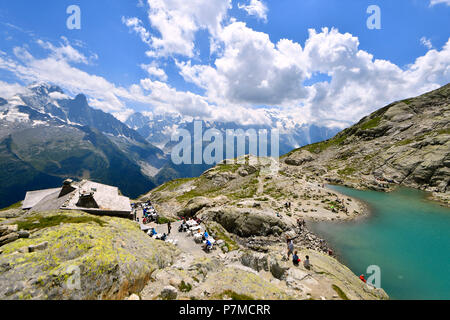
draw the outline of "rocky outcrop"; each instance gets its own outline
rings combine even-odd
[[[17,218],[19,223],[38,221],[30,226],[29,238],[18,238],[2,246],[0,258],[0,299],[123,299],[134,293],[138,293],[146,284],[154,271],[171,265],[179,252],[173,245],[150,239],[134,222],[118,218],[95,217],[81,212],[47,212],[45,213],[35,213],[23,218]],[[15,230],[9,225],[1,225],[0,230]],[[65,221],[66,217],[68,222],[51,222],[56,221]]]
[[[349,185],[353,187],[387,191],[398,185],[415,188],[431,192],[436,199],[450,206],[450,84],[419,97],[393,103],[363,119],[357,124],[341,132],[333,139],[313,145],[304,147],[289,154],[284,163],[302,173],[312,175],[320,168],[327,167],[327,174],[319,175],[318,179]],[[306,164],[295,159],[302,159],[307,151],[315,154],[315,160]]]
[[[289,165],[295,166],[299,166],[312,161],[315,159],[315,156],[310,152],[306,150],[302,150],[299,152],[297,152],[291,155],[284,160],[285,163]]]
[[[223,207],[218,209],[212,209],[205,212],[203,216],[213,220],[217,222],[221,225],[228,231],[242,237],[259,236],[279,235],[289,227],[283,221],[276,217],[275,213],[248,208]]]

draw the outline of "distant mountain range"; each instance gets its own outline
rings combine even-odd
[[[280,136],[280,155],[284,154],[295,148],[329,139],[338,133],[341,129],[337,128],[321,127],[313,124],[309,125],[302,125],[289,123],[276,112],[267,110],[268,118],[272,120],[270,125],[243,125],[232,122],[225,122],[203,121],[203,128],[208,129],[213,128],[218,130],[224,134],[227,129],[235,130],[240,129],[244,130],[253,129],[257,131],[263,129],[271,130],[271,129],[281,125]],[[153,144],[157,146],[166,152],[170,154],[171,138],[172,133],[177,129],[185,129],[193,135],[193,120],[189,120],[183,119],[180,115],[167,113],[160,115],[146,115],[138,112],[129,116],[125,123],[131,128],[135,130]]]
[[[153,115],[147,116],[141,113],[134,113],[123,123],[110,114],[89,106],[86,96],[80,94],[73,98],[67,96],[61,88],[45,83],[30,85],[26,94],[18,94],[9,99],[0,98],[0,208],[22,200],[26,191],[56,186],[66,178],[80,179],[85,178],[112,185],[118,186],[125,195],[134,198],[167,181],[177,178],[198,176],[211,166],[205,165],[173,165],[170,156],[171,147],[175,144],[170,139],[175,129],[186,129],[193,134],[193,120],[187,120],[176,114]],[[297,147],[327,139],[335,135],[339,130],[315,126],[297,125],[288,130],[283,130],[280,136],[280,153],[284,154]],[[224,123],[203,121],[204,128],[215,128],[223,132],[227,129],[271,129],[271,126],[250,126],[244,127],[235,123]],[[273,114],[273,126],[282,121]]]
[[[60,88],[45,84],[29,86],[29,93],[15,96],[9,100],[1,99],[0,104],[0,162],[1,172],[0,195],[0,208],[22,199],[27,190],[58,186],[67,177],[78,179],[87,178],[119,187],[123,193],[131,197],[136,197],[157,185],[147,172],[156,172],[167,160],[162,151],[149,143],[137,133],[111,115],[89,107],[85,95],[79,95],[72,99],[65,95]]]

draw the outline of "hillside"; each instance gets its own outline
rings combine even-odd
[[[18,209],[12,208],[0,213],[0,299],[47,299],[52,300],[75,299],[125,299],[132,294],[137,294],[143,299],[221,300],[262,299],[294,299],[299,300],[330,299],[334,300],[361,299],[388,299],[387,295],[381,290],[366,287],[350,270],[328,255],[305,247],[298,251],[301,256],[309,255],[314,265],[309,271],[302,266],[295,267],[283,258],[284,244],[268,243],[265,251],[257,252],[231,240],[235,237],[217,225],[208,224],[211,233],[218,239],[222,237],[227,240],[226,246],[207,255],[196,245],[191,237],[187,237],[187,246],[178,246],[152,239],[141,231],[137,223],[117,218],[99,217],[79,212],[45,212],[25,214]]]
[[[357,188],[365,188],[388,191],[399,185],[415,188],[431,192],[434,198],[446,204],[450,203],[450,83],[446,86],[421,96],[393,103],[364,118],[357,124],[343,131],[330,140],[301,148],[286,155],[282,160],[288,171],[294,173],[299,172],[324,182],[338,183]]]
[[[3,242],[0,251],[0,300],[10,299],[14,300],[35,299],[41,300],[106,299],[123,299],[143,289],[154,271],[171,265],[179,252],[175,247],[160,241],[151,241],[147,235],[140,230],[139,226],[131,221],[119,218],[99,217],[80,212],[44,212],[29,214],[25,216],[16,210],[0,211],[0,235]],[[10,237],[6,241],[3,237]]]
[[[162,151],[149,143],[136,132],[109,114],[89,107],[85,96],[79,95],[73,99],[66,96],[60,88],[46,84],[30,85],[27,94],[17,95],[8,100],[1,99],[0,114],[0,148],[2,152],[0,158],[0,207],[4,207],[23,199],[26,191],[58,186],[67,177],[78,179],[87,178],[107,184],[116,185],[128,196],[135,198],[155,186],[153,177],[167,160]],[[122,179],[124,175],[129,176],[126,180]]]

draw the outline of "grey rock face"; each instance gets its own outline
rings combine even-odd
[[[36,245],[32,245],[28,247],[29,252],[33,252],[40,251],[44,250],[48,248],[48,242],[46,241]]]
[[[230,207],[228,208],[221,208],[212,210],[206,213],[209,216],[215,221],[222,225],[227,231],[243,237],[258,236],[266,236],[279,233],[287,229],[287,227],[285,223],[276,217],[271,214],[273,213],[247,208],[248,209]]]
[[[308,146],[292,153],[284,162],[290,166],[298,166],[302,173],[317,173],[318,168],[326,167],[326,176],[322,175],[327,181],[352,186],[358,188],[368,188],[376,190],[389,190],[397,185],[401,185],[420,189],[432,192],[434,197],[441,200],[445,203],[450,203],[450,171],[450,84],[441,88],[418,97],[394,103],[382,109],[363,119],[357,124],[341,132],[334,138],[326,142],[319,144],[319,147]],[[305,165],[301,160],[307,150],[315,153],[315,160]]]
[[[9,233],[4,236],[0,237],[0,246],[2,246],[17,240],[18,238],[19,240],[19,234],[16,232],[11,232],[13,233]]]

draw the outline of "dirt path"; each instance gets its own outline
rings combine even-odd
[[[182,222],[172,222],[172,228],[171,232],[168,237],[170,239],[177,240],[177,246],[182,252],[197,256],[205,256],[214,254],[214,252],[210,254],[206,253],[202,248],[202,244],[196,244],[192,236],[188,236],[188,232],[178,232],[178,229]],[[167,223],[163,225],[155,225],[155,229],[157,233],[168,233],[168,228]]]

